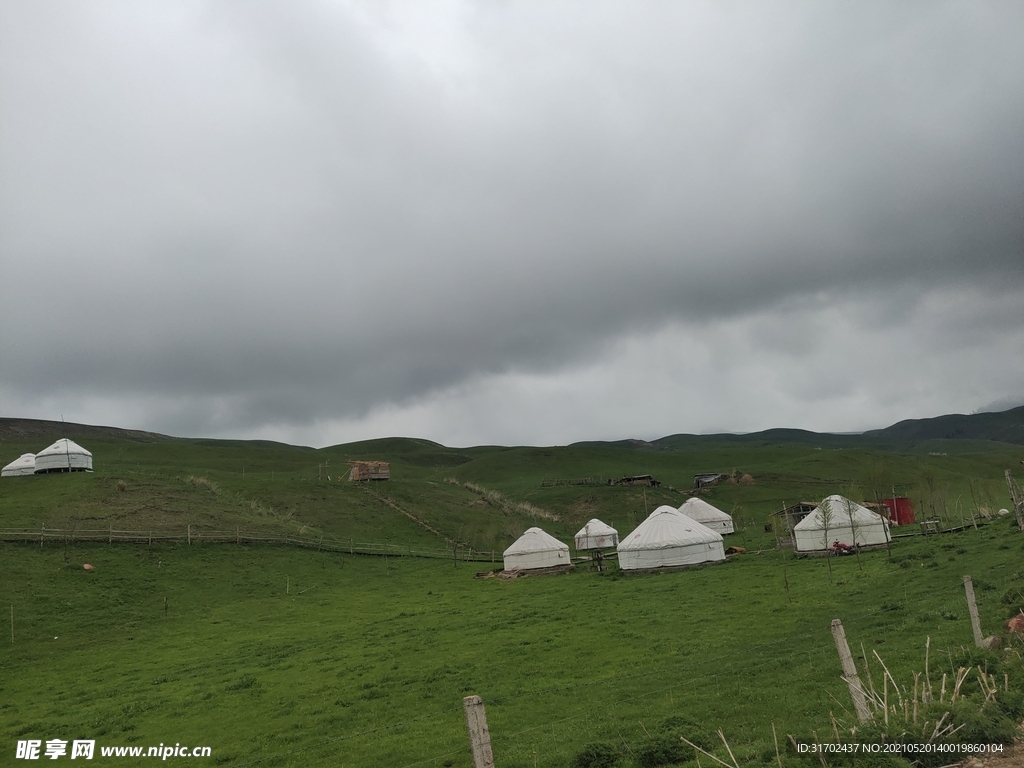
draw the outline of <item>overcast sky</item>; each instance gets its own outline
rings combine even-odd
[[[317,446],[388,435],[420,436],[449,445],[547,443],[785,427],[857,432],[911,418],[1024,403],[1024,3],[1006,3],[520,2],[53,2],[0,0],[0,415],[118,425],[184,436],[261,437]]]

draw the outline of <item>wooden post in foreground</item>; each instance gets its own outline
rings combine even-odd
[[[469,737],[474,763],[474,768],[494,768],[494,764],[484,705],[481,698],[476,695],[464,697],[464,707]]]
[[[859,721],[863,723],[869,721],[872,717],[867,705],[866,698],[858,674],[856,666],[848,646],[841,620],[835,618],[831,624],[831,630],[844,672],[843,679],[847,682]]]
[[[963,579],[972,629],[976,647],[983,647],[984,641],[980,625],[980,620],[974,592],[972,579],[970,575],[965,575]]]

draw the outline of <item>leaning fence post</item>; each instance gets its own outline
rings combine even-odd
[[[494,763],[484,705],[481,698],[475,694],[464,698],[464,708],[474,764],[474,768],[494,768]]]
[[[831,624],[831,630],[844,672],[843,679],[847,682],[859,721],[863,723],[871,720],[871,714],[868,708],[865,695],[859,678],[856,666],[849,649],[841,620],[835,618]]]
[[[980,625],[980,620],[974,592],[972,578],[968,575],[964,575],[963,579],[972,629],[976,647],[983,647],[984,641]]]

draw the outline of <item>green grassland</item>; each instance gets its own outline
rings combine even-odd
[[[932,439],[904,445],[806,439],[789,441],[678,438],[655,442],[544,447],[450,449],[423,440],[389,439],[315,450],[274,444],[129,436],[113,431],[80,437],[94,455],[95,473],[0,480],[0,527],[163,529],[183,527],[304,532],[413,546],[440,546],[452,539],[498,554],[528,525],[540,525],[565,541],[590,517],[600,517],[626,534],[658,503],[682,504],[697,472],[738,470],[753,476],[753,483],[722,483],[704,497],[737,517],[740,530],[728,539],[752,551],[720,565],[667,574],[631,576],[587,571],[510,581],[472,578],[485,564],[401,557],[352,556],[266,545],[170,544],[143,546],[51,542],[0,544],[0,609],[14,611],[15,640],[0,655],[0,765],[11,764],[18,738],[93,738],[106,745],[209,744],[216,765],[471,765],[461,707],[463,695],[484,697],[498,766],[564,766],[589,745],[611,745],[623,766],[642,765],[646,749],[664,735],[707,741],[722,727],[742,765],[775,764],[772,730],[806,739],[831,733],[830,715],[852,724],[828,623],[842,617],[855,653],[877,651],[904,687],[922,670],[928,636],[936,675],[971,641],[961,578],[974,576],[985,631],[991,634],[1024,602],[1024,534],[990,512],[1010,504],[1001,472],[1021,461],[1020,445],[979,440]],[[781,505],[840,492],[865,498],[892,486],[951,523],[981,522],[961,532],[896,540],[891,550],[838,559],[801,559],[778,549],[764,525]],[[393,481],[365,486],[342,479],[347,458],[391,460]],[[663,481],[660,488],[542,484],[546,481],[648,474]],[[5,462],[65,434],[0,431]],[[813,764],[783,753],[787,765]]]
[[[911,496],[920,516],[937,516],[953,526],[1010,505],[1002,470],[1018,465],[1024,450],[1018,445],[991,441],[947,439],[883,446],[871,441],[825,435],[789,442],[713,437],[678,436],[651,443],[582,444],[564,447],[484,447],[453,449],[423,440],[391,438],[313,450],[274,443],[178,439],[155,436],[129,438],[114,431],[77,437],[94,453],[94,473],[57,478],[41,475],[0,483],[0,527],[122,529],[286,531],[408,546],[442,546],[453,539],[480,551],[502,551],[530,525],[540,525],[557,537],[570,538],[590,517],[599,517],[626,534],[659,504],[681,505],[699,472],[749,473],[753,483],[724,483],[703,493],[706,499],[739,519],[743,543],[752,548],[774,547],[775,537],[763,531],[771,513],[796,501],[815,500],[840,491],[861,501],[897,493]],[[6,433],[0,419],[0,447],[7,462],[23,452],[36,451],[63,433],[76,439],[75,428],[52,424],[32,435]],[[392,463],[392,482],[369,485],[345,481],[348,459],[384,459]],[[544,485],[550,481],[601,480],[650,473],[663,484],[657,488],[597,485]]]
[[[802,738],[830,733],[830,712],[849,724],[847,696],[828,629],[831,618],[843,618],[852,646],[876,651],[908,688],[913,671],[922,671],[925,638],[931,636],[933,673],[949,667],[945,652],[971,643],[961,580],[964,571],[974,574],[986,631],[994,631],[1021,599],[1023,540],[1004,519],[977,530],[900,542],[890,562],[883,551],[834,560],[831,583],[825,559],[798,560],[776,551],[686,572],[624,578],[582,570],[563,577],[473,580],[473,564],[406,558],[347,556],[267,546],[205,545],[39,547],[21,544],[0,545],[3,602],[14,606],[16,638],[0,658],[0,719],[5,765],[18,738],[96,738],[101,745],[177,743],[213,746],[215,762],[236,765],[359,765],[470,765],[460,704],[469,692],[483,696],[499,766],[564,766],[589,743],[602,742],[636,753],[659,729],[678,727],[692,740],[722,728],[744,763],[770,763],[771,725]]]

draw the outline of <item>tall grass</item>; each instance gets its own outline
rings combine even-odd
[[[189,475],[185,482],[195,487],[207,490],[216,495],[220,495],[220,489],[218,485],[207,477],[203,476]]]
[[[462,486],[475,493],[488,502],[497,507],[507,514],[524,516],[555,521],[559,521],[560,517],[556,514],[527,502],[513,500],[498,491],[486,488],[470,481],[465,481]]]

